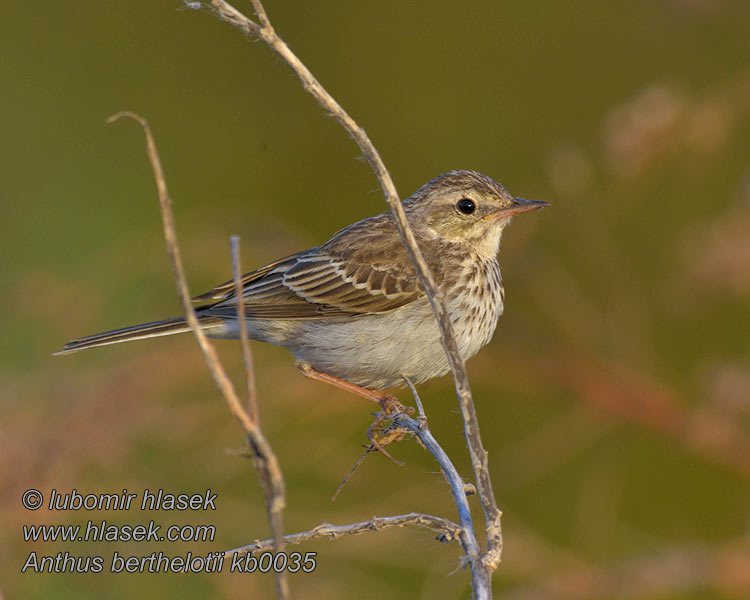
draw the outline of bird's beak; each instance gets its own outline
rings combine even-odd
[[[496,219],[503,219],[511,217],[515,215],[539,209],[549,205],[546,201],[529,200],[519,197],[515,197],[512,201],[511,205],[499,210],[495,213]]]

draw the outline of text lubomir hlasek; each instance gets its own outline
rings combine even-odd
[[[129,493],[127,489],[123,489],[121,493],[101,493],[81,494],[75,489],[65,493],[61,493],[52,488],[47,509],[61,511],[74,510],[129,510],[136,507],[143,511],[172,510],[182,511],[187,510],[216,510],[215,501],[218,495],[209,489],[202,493],[190,494],[182,493],[178,494],[168,493],[161,489],[153,491],[146,489],[140,494],[136,493]],[[140,505],[132,503],[140,496]]]

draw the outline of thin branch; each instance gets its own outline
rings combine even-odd
[[[251,420],[258,426],[260,422],[255,375],[252,352],[246,327],[246,317],[244,307],[244,295],[243,291],[241,261],[239,248],[240,240],[239,236],[231,236],[230,241],[235,289],[239,334],[245,371],[248,400],[248,412]]]
[[[452,495],[458,511],[461,533],[459,538],[466,553],[469,565],[476,565],[481,559],[481,550],[476,538],[469,505],[467,499],[463,480],[447,454],[439,444],[430,431],[423,410],[418,421],[403,413],[393,416],[393,427],[404,428],[412,432],[420,441],[423,445],[437,460],[450,487]],[[486,582],[476,575],[483,571],[478,568],[472,567],[472,574],[475,594],[479,599],[484,597],[480,592]],[[487,589],[488,595],[485,597],[491,597],[491,590]]]
[[[225,399],[230,410],[240,423],[247,435],[247,439],[264,466],[260,471],[261,479],[268,478],[268,486],[271,491],[272,500],[268,504],[269,520],[276,547],[280,549],[283,543],[282,528],[282,512],[285,505],[284,483],[278,461],[269,443],[261,430],[244,409],[231,381],[220,363],[215,349],[202,330],[193,307],[182,262],[167,185],[157,148],[147,121],[141,116],[129,111],[124,111],[111,116],[107,122],[112,123],[123,117],[131,118],[141,125],[145,133],[148,157],[153,171],[157,189],[167,250],[186,319],[201,349],[212,376]],[[280,573],[276,580],[278,597],[284,599],[289,598],[288,585],[284,573]]]
[[[230,244],[236,300],[236,312],[238,319],[239,334],[245,370],[245,377],[248,395],[248,416],[260,432],[260,418],[257,400],[252,354],[246,327],[241,263],[239,247],[240,240],[238,236],[230,236]],[[248,435],[248,443],[251,448],[254,466],[259,475],[260,482],[269,521],[275,551],[280,552],[283,548],[283,497],[281,503],[274,487],[270,464],[254,442],[253,438]],[[283,598],[289,597],[289,587],[285,573],[274,573],[278,598]]]
[[[378,531],[395,527],[403,527],[409,525],[415,525],[427,528],[440,533],[438,539],[442,542],[448,542],[459,539],[462,530],[460,526],[449,520],[436,516],[420,513],[410,513],[402,515],[387,517],[374,517],[370,520],[347,525],[333,525],[324,523],[308,531],[284,536],[284,544],[289,545],[295,545],[317,539],[326,538],[330,540],[371,531]],[[273,549],[273,540],[256,541],[252,544],[224,552],[225,557],[237,554],[244,555],[250,553],[267,551]]]
[[[420,423],[424,422],[426,426],[426,416],[422,402],[415,385],[408,376],[403,376],[403,378],[410,390],[415,401],[417,405],[418,417]]]
[[[274,50],[292,69],[301,81],[303,86],[345,129],[353,138],[377,177],[393,215],[401,237],[432,307],[441,332],[441,339],[452,371],[464,425],[464,431],[486,523],[487,550],[482,559],[484,566],[491,571],[499,566],[502,550],[502,536],[500,522],[501,513],[497,506],[492,489],[486,452],[482,445],[476,413],[464,364],[459,352],[443,297],[420,251],[414,235],[411,230],[394,184],[381,158],[364,129],[360,127],[324,88],[272,28],[259,0],[252,0],[262,25],[254,22],[223,0],[210,0],[209,4],[217,17],[238,27],[261,40]]]
[[[270,33],[273,34],[274,32],[272,25],[262,4],[261,0],[251,0],[255,12],[258,17],[261,24],[263,28]]]

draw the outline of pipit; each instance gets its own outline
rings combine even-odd
[[[447,373],[449,367],[431,307],[400,238],[391,213],[371,217],[344,228],[323,245],[282,258],[242,277],[243,302],[249,338],[288,348],[305,376],[327,382],[382,403],[394,398],[381,389],[402,384],[404,376],[418,384]],[[491,339],[504,306],[504,290],[497,257],[502,232],[513,216],[547,206],[546,202],[514,198],[501,184],[480,173],[460,170],[438,175],[402,203],[422,252],[445,297],[460,353],[465,360],[473,356]],[[234,280],[230,280],[193,299],[202,305],[196,309],[200,325],[209,337],[236,339],[239,335]],[[182,316],[96,334],[73,340],[56,354],[65,354],[92,347],[190,331]]]

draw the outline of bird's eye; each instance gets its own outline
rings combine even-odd
[[[476,206],[475,202],[468,198],[463,198],[457,202],[456,206],[459,211],[467,216],[475,212]]]

